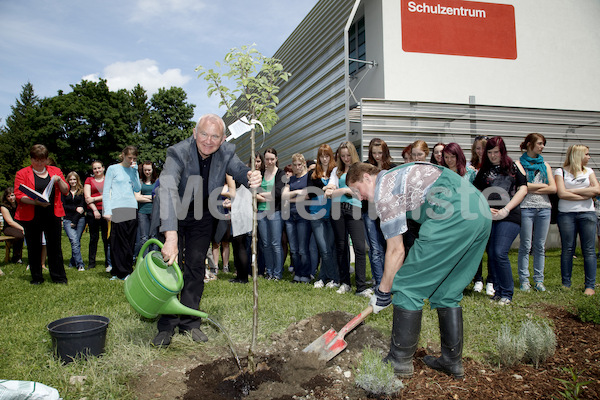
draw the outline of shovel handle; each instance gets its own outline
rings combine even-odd
[[[370,304],[369,306],[356,316],[343,327],[337,335],[336,340],[343,339],[348,332],[352,330],[362,322],[363,322],[365,318],[373,312],[373,308]]]

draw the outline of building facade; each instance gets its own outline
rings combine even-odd
[[[504,136],[512,157],[519,158],[518,146],[527,133],[540,132],[549,139],[544,157],[555,167],[561,164],[567,147],[572,144],[582,143],[590,146],[593,169],[598,167],[595,160],[600,153],[600,75],[597,71],[600,60],[600,3],[596,0],[565,1],[561,0],[518,0],[489,3],[454,0],[320,0],[274,55],[292,75],[288,82],[282,82],[277,110],[280,119],[264,141],[258,135],[257,148],[274,147],[279,152],[280,163],[287,164],[296,151],[314,159],[319,144],[328,143],[335,150],[341,141],[351,140],[365,159],[368,142],[375,137],[383,138],[390,147],[394,160],[400,161],[402,148],[417,139],[424,139],[428,144],[458,142],[467,152],[475,135]],[[250,157],[250,143],[244,137],[234,140],[243,159]]]

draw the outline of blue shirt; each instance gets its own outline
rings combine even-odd
[[[107,170],[104,183],[103,200],[103,211],[104,215],[112,215],[114,209],[121,208],[130,208],[137,209],[137,201],[133,192],[140,192],[141,186],[138,174],[137,167],[124,168],[121,164],[115,164],[110,166]]]
[[[361,201],[354,197],[347,195],[341,195],[343,196],[335,197],[332,201],[336,202],[348,203],[354,206],[361,207],[362,205]],[[338,188],[347,188],[346,181],[346,173],[344,173],[339,179],[338,184]]]
[[[301,177],[297,177],[294,175],[291,176],[289,182],[289,190],[291,191],[300,190],[306,188],[308,183],[308,172]],[[297,212],[296,207],[296,203],[291,201],[290,206],[290,212],[295,213]]]

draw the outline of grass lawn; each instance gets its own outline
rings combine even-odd
[[[97,268],[83,272],[68,268],[69,285],[52,285],[47,272],[43,272],[47,282],[40,286],[29,285],[30,275],[26,268],[28,251],[24,251],[23,265],[11,264],[2,265],[5,276],[0,277],[0,292],[2,296],[0,307],[0,379],[37,381],[57,389],[64,399],[136,399],[135,393],[130,392],[127,383],[154,359],[194,354],[200,348],[205,352],[214,352],[215,358],[231,356],[214,351],[227,343],[225,337],[210,327],[205,327],[211,340],[207,344],[199,345],[179,335],[167,350],[154,349],[149,343],[156,333],[156,323],[139,317],[129,305],[123,293],[123,281],[109,281],[109,274],[104,271],[104,255],[99,245]],[[547,251],[545,284],[549,291],[522,293],[516,288],[512,306],[502,307],[491,304],[484,294],[472,292],[471,287],[467,288],[462,304],[464,310],[465,340],[464,355],[493,366],[496,362],[495,340],[502,324],[508,324],[516,329],[524,319],[537,318],[533,305],[540,303],[550,303],[568,307],[583,293],[583,260],[578,250],[573,271],[573,289],[567,290],[561,289],[560,272],[560,250]],[[339,295],[332,290],[314,289],[311,285],[259,280],[260,311],[259,342],[265,344],[272,333],[281,333],[292,323],[322,312],[340,310],[356,314],[368,305],[368,300],[351,294]],[[57,319],[83,314],[98,314],[110,318],[105,356],[63,365],[53,357],[52,342],[45,325]],[[230,335],[237,349],[247,349],[251,339],[252,313],[252,285],[231,284],[227,281],[234,275],[220,273],[218,280],[208,283],[205,288],[201,309],[220,322]],[[420,346],[439,342],[437,314],[425,307]],[[391,308],[367,318],[366,323],[389,335],[391,331],[392,312]],[[70,256],[70,244],[63,234],[62,247],[66,265]],[[86,264],[89,236],[85,232],[81,246]],[[84,384],[70,384],[69,379],[73,376],[87,376]],[[516,283],[516,252],[510,253]]]

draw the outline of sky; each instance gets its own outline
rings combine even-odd
[[[218,99],[207,97],[207,83],[197,77],[196,66],[215,68],[215,61],[221,61],[231,48],[255,44],[257,51],[270,58],[313,7],[318,0],[55,0],[0,0],[0,126],[4,123],[27,81],[32,84],[36,95],[41,98],[55,96],[60,89],[67,94],[81,79],[91,80],[106,79],[110,90],[131,89],[138,83],[146,89],[149,98],[160,88],[181,87],[186,91],[189,103],[195,104],[195,119],[206,112],[225,113],[218,106]]]

